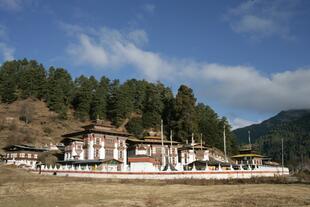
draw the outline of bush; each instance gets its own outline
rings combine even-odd
[[[49,134],[51,134],[52,130],[52,129],[48,127],[44,127],[43,129],[44,133]]]

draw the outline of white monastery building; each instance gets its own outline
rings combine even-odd
[[[136,138],[122,129],[117,128],[106,122],[98,120],[92,124],[82,127],[83,130],[63,135],[64,139],[61,142],[65,145],[64,152],[64,160],[58,162],[59,164],[83,169],[87,168],[92,169],[100,169],[104,171],[154,171],[162,170],[165,168],[171,170],[183,169],[184,166],[198,159],[205,161],[209,161],[209,152],[207,148],[201,144],[195,144],[193,138],[191,144],[184,144],[172,140],[172,136],[169,141],[160,133],[150,130],[147,135],[141,139]]]

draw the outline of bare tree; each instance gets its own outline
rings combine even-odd
[[[31,123],[33,119],[34,111],[34,109],[32,105],[28,103],[25,103],[21,106],[20,115],[19,119],[23,121],[27,124]]]

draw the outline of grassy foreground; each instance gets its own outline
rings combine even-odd
[[[37,175],[30,173],[20,169],[0,165],[0,206],[13,207],[42,206],[65,207],[122,206],[132,206],[130,207],[147,206],[151,207],[160,206],[262,206],[266,207],[273,206],[310,206],[310,185],[298,184],[222,184],[211,185],[205,182],[199,185],[199,181],[185,184],[161,181],[134,181],[112,180],[60,177]]]

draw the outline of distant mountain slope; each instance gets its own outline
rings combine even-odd
[[[278,114],[270,119],[266,120],[259,124],[255,124],[247,127],[237,129],[233,131],[237,137],[237,141],[239,144],[248,143],[248,131],[252,132],[251,133],[251,142],[259,144],[260,149],[262,153],[267,155],[274,159],[279,161],[281,158],[281,139],[284,138],[285,154],[284,152],[286,163],[292,167],[305,168],[303,167],[309,166],[310,160],[310,109],[304,109],[302,110],[293,110],[283,111]]]
[[[259,124],[255,124],[245,127],[237,129],[233,131],[236,136],[238,144],[248,143],[248,131],[252,132],[251,133],[251,140],[253,143],[259,138],[269,133],[273,130],[280,128],[282,128],[288,125],[295,123],[300,123],[301,120],[307,119],[308,118],[306,117],[310,115],[310,109],[303,109],[299,110],[294,110],[282,111],[275,116],[262,122]]]

